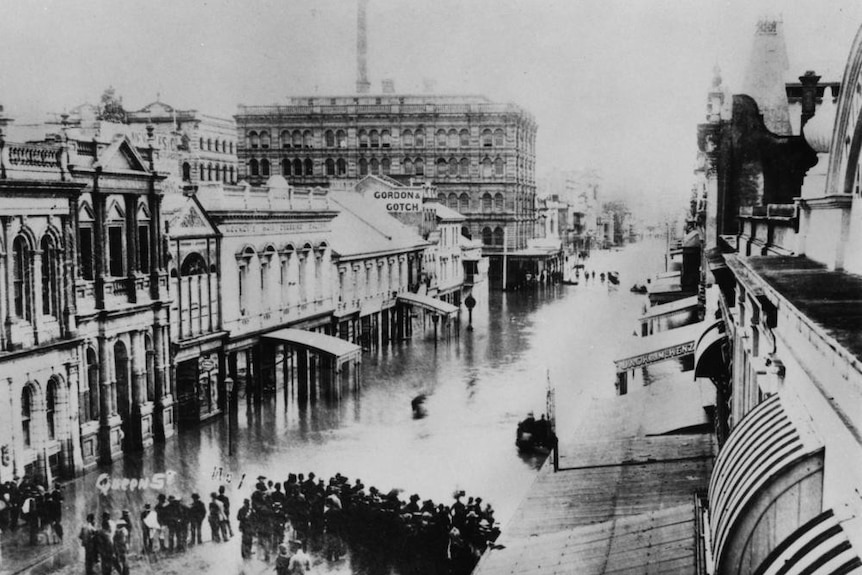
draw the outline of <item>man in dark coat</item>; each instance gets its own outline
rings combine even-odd
[[[202,524],[206,516],[206,507],[196,492],[192,496],[192,503],[190,509],[191,544],[202,544]]]
[[[111,525],[109,520],[103,520],[101,527],[95,534],[95,544],[101,566],[101,571],[102,575],[111,575],[114,567],[114,552],[113,539],[111,531]]]
[[[86,516],[86,522],[82,527],[78,535],[85,553],[85,575],[93,575],[96,561],[98,557],[96,543],[96,537],[97,529],[95,525],[95,515],[91,513]]]

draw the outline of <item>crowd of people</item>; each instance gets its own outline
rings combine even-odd
[[[23,520],[29,532],[29,544],[38,546],[43,535],[45,544],[62,543],[63,539],[62,514],[64,498],[60,484],[55,484],[53,490],[49,490],[37,479],[26,477],[0,484],[0,531],[17,531]]]
[[[408,564],[422,565],[422,572],[469,573],[482,553],[499,535],[491,505],[482,505],[481,498],[462,500],[466,495],[463,491],[456,492],[451,505],[436,504],[431,500],[422,501],[417,494],[402,502],[397,489],[384,494],[372,486],[367,489],[360,479],[351,482],[339,473],[325,482],[311,473],[307,476],[290,473],[284,483],[259,477],[252,493],[243,503],[237,515],[242,541],[242,556],[247,559],[254,554],[266,561],[270,560],[283,540],[304,541],[328,560],[336,560],[349,549],[354,562],[381,567],[388,564],[402,567],[399,571],[410,572]]]

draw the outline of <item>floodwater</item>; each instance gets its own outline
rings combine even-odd
[[[250,493],[259,474],[281,482],[291,473],[313,473],[325,479],[337,472],[386,492],[393,488],[403,489],[403,500],[413,493],[448,505],[456,488],[493,505],[497,520],[505,526],[534,479],[541,460],[519,454],[514,444],[516,424],[529,411],[544,413],[549,380],[556,393],[557,432],[562,443],[569,439],[588,397],[614,395],[613,359],[619,356],[621,339],[632,334],[647,297],[629,292],[630,287],[662,269],[664,242],[647,240],[618,251],[597,251],[584,263],[588,272],[595,271],[595,279],[575,285],[561,285],[508,293],[493,292],[480,300],[473,314],[473,331],[466,331],[467,313],[463,311],[459,335],[434,343],[431,330],[405,343],[389,347],[374,355],[363,353],[360,390],[346,391],[338,402],[320,400],[303,411],[280,391],[256,409],[240,399],[232,427],[233,456],[228,456],[227,421],[223,418],[182,433],[165,444],[69,483],[66,514],[82,518],[89,511],[130,508],[134,518],[145,502],[155,503],[155,491],[109,491],[107,496],[99,495],[95,485],[100,472],[129,477],[152,477],[153,473],[169,472],[168,493],[180,494],[185,500],[195,490],[205,498],[221,484],[228,484],[236,508]],[[414,419],[410,399],[425,393],[425,417]],[[599,281],[600,271],[618,270],[619,286]]]

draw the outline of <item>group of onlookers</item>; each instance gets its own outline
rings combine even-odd
[[[40,535],[44,535],[45,543],[60,543],[63,539],[62,514],[64,495],[58,482],[50,492],[38,479],[26,477],[22,479],[17,478],[0,484],[0,531],[18,531],[22,521],[26,524],[29,534],[29,543],[34,546],[40,543]]]

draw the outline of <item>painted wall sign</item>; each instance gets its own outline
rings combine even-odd
[[[423,192],[420,190],[376,190],[371,194],[373,199],[379,204],[382,204],[387,211],[391,213],[418,212],[422,211]]]
[[[169,486],[173,481],[176,475],[174,471],[169,470],[163,473],[156,473],[149,477],[136,478],[118,477],[113,477],[107,473],[103,473],[99,475],[96,481],[96,489],[106,496],[110,491],[129,491],[150,489],[157,490],[162,490]]]

